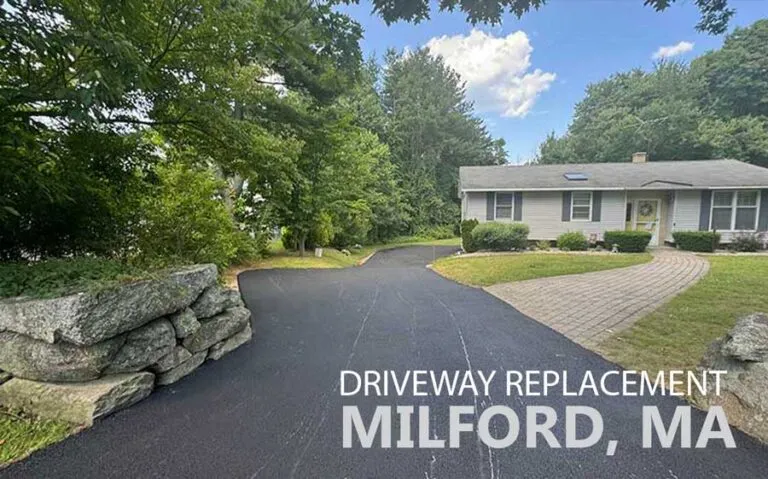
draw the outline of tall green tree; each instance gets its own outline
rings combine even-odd
[[[425,48],[409,54],[400,56],[390,50],[385,58],[386,64],[382,93],[382,100],[387,117],[387,129],[384,138],[391,150],[393,162],[397,165],[405,197],[412,210],[411,233],[432,225],[454,223],[458,218],[458,201],[457,186],[459,166],[502,164],[506,159],[503,140],[492,138],[479,118],[475,117],[472,104],[467,100],[464,84],[456,73],[446,66],[441,58],[431,56]]]
[[[728,36],[722,48],[695,59],[690,66],[674,62],[662,62],[649,72],[638,70],[616,74],[587,88],[585,98],[576,105],[573,119],[563,137],[549,135],[540,146],[536,160],[540,163],[576,163],[629,161],[631,154],[637,151],[647,151],[651,160],[690,160],[728,157],[768,167],[768,81],[762,73],[768,69],[768,20],[762,20],[747,28],[738,29]]]
[[[288,187],[302,144],[284,124],[301,120],[275,88],[286,88],[312,98],[314,102],[329,104],[358,79],[360,26],[328,5],[304,0],[171,0],[158,4],[136,0],[118,2],[60,0],[52,1],[9,0],[0,11],[0,152],[5,161],[0,173],[0,242],[16,251],[35,249],[44,255],[92,248],[74,236],[81,224],[55,212],[74,215],[88,210],[89,204],[99,199],[100,224],[119,231],[117,205],[125,203],[125,186],[163,157],[158,154],[166,145],[190,153],[185,156],[243,184],[245,180],[267,194]],[[163,143],[147,148],[141,147],[150,131],[159,133]],[[47,237],[58,248],[22,242],[34,237]],[[90,236],[105,236],[106,230],[91,229]],[[109,169],[98,169],[96,165],[111,161]],[[82,186],[93,185],[86,196]]]

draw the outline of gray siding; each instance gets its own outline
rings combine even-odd
[[[465,205],[463,219],[475,219],[481,222],[486,222],[486,194],[483,192],[470,192],[465,194]]]
[[[676,193],[676,200],[673,209],[673,218],[672,231],[695,231],[699,229],[701,190],[678,190]]]
[[[602,192],[601,221],[597,222],[573,221],[562,222],[562,192],[555,191],[551,192],[523,192],[525,206],[521,221],[530,227],[529,238],[535,240],[554,240],[562,233],[570,231],[581,231],[588,235],[594,233],[602,240],[602,233],[607,230],[623,230],[625,213],[624,204],[624,193],[608,191]]]

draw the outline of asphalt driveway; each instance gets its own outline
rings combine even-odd
[[[437,255],[450,253],[450,248],[415,247],[378,253],[364,267],[340,270],[249,271],[240,276],[241,291],[254,317],[254,340],[218,362],[209,362],[178,384],[160,389],[140,404],[100,421],[96,426],[1,472],[2,477],[110,477],[356,478],[379,477],[416,478],[589,477],[764,477],[768,466],[768,449],[736,431],[737,449],[725,450],[716,445],[703,450],[641,449],[641,404],[658,404],[666,415],[683,402],[668,398],[583,397],[505,398],[502,382],[485,397],[477,398],[478,409],[501,403],[518,409],[526,403],[551,406],[561,413],[567,403],[598,407],[605,422],[604,440],[619,440],[615,456],[607,457],[604,445],[586,449],[525,449],[519,442],[507,449],[491,450],[475,440],[464,440],[460,449],[342,449],[342,404],[357,404],[365,418],[376,405],[430,405],[432,436],[448,438],[448,405],[473,405],[474,397],[340,397],[338,381],[341,369],[409,370],[524,369],[567,370],[575,376],[588,369],[597,374],[616,367],[481,290],[462,286],[440,277],[423,266]],[[699,430],[704,414],[694,413],[694,432]],[[564,437],[562,421],[554,428],[558,438]]]

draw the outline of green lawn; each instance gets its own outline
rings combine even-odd
[[[74,431],[76,427],[66,422],[42,420],[27,416],[20,412],[8,410],[0,406],[0,468],[11,462],[21,459],[32,452],[63,439]]]
[[[637,322],[632,328],[607,340],[597,348],[601,354],[627,368],[655,372],[662,370],[695,368],[710,343],[731,328],[740,315],[759,311],[768,312],[768,295],[764,293],[768,284],[768,257],[745,257],[707,256],[712,268],[706,277],[653,313]]]
[[[635,265],[650,261],[651,254],[589,254],[526,253],[522,254],[440,258],[432,267],[442,275],[461,283],[476,286],[487,286],[499,283],[604,270]]]

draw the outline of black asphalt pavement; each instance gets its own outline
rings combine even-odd
[[[506,397],[503,381],[498,378],[488,396],[340,397],[339,370],[485,370],[567,370],[572,378],[590,370],[597,374],[617,367],[478,289],[457,285],[424,267],[437,255],[450,254],[451,248],[413,247],[377,253],[364,267],[336,270],[267,270],[246,272],[240,276],[241,291],[253,314],[254,340],[217,362],[209,362],[177,384],[156,390],[147,400],[98,422],[95,426],[0,472],[1,477],[90,478],[178,477],[183,478],[494,478],[532,477],[639,478],[768,477],[768,449],[734,429],[737,449],[724,449],[718,440],[705,449],[642,449],[641,444],[641,406],[657,404],[667,418],[682,401],[667,397],[641,398],[611,397]],[[565,405],[588,405],[599,409],[605,422],[602,442],[588,449],[545,448],[527,449],[523,433],[515,444],[505,449],[490,449],[470,433],[463,434],[460,449],[397,449],[342,447],[342,405],[357,405],[366,421],[377,405],[429,405],[432,411],[429,436],[448,439],[448,405],[470,405],[482,410],[492,405],[507,405],[518,411],[524,424],[524,405],[552,405],[559,414],[554,434],[563,441]],[[694,411],[694,445],[705,413]],[[608,440],[618,440],[615,456],[605,455]]]

